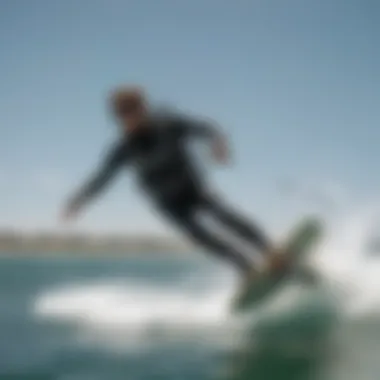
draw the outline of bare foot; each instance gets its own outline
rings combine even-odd
[[[288,256],[281,250],[274,250],[276,251],[272,251],[269,255],[268,262],[268,271],[271,272],[277,272],[286,269],[289,263]]]

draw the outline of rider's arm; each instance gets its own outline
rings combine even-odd
[[[179,131],[182,136],[191,137],[202,137],[206,138],[217,139],[222,138],[222,135],[220,131],[213,122],[204,119],[193,117],[182,117],[178,119],[178,127]]]
[[[205,138],[210,141],[213,152],[214,157],[219,161],[223,162],[227,160],[229,156],[228,142],[225,136],[215,124],[210,121],[205,120],[201,119],[188,117],[188,118],[183,117],[178,120],[178,125],[177,129],[180,136],[185,137],[198,137]]]
[[[119,171],[122,166],[128,159],[128,149],[122,145],[118,145],[109,152],[104,160],[96,171],[71,199],[67,208],[74,209],[79,209],[99,195],[110,183]]]

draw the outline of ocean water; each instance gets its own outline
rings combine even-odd
[[[235,275],[221,264],[205,260],[198,254],[185,258],[153,255],[129,258],[93,258],[57,257],[3,258],[0,262],[0,379],[60,379],[64,380],[163,379],[271,379],[375,380],[379,378],[380,368],[378,353],[380,346],[380,266],[375,257],[367,258],[364,249],[370,216],[366,212],[334,221],[320,247],[309,263],[319,275],[319,283],[311,287],[295,281],[289,283],[263,305],[242,317],[230,313],[229,304],[237,285]]]

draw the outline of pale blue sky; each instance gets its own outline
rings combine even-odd
[[[155,100],[176,105],[194,112],[215,118],[229,131],[234,147],[236,164],[233,170],[217,170],[213,179],[232,203],[245,208],[249,214],[269,223],[290,210],[277,185],[285,180],[343,183],[349,190],[373,195],[379,190],[380,92],[380,4],[375,0],[269,0],[224,1],[208,0],[179,1],[175,0],[80,0],[7,0],[0,2],[0,210],[0,226],[41,227],[54,229],[59,208],[66,195],[86,177],[98,161],[99,155],[113,138],[115,129],[106,111],[105,98],[109,89],[118,84],[131,82],[144,84]],[[141,200],[127,177],[117,181],[104,198],[90,210],[79,224],[79,228],[113,229],[133,231],[159,231],[160,223],[150,213],[147,203]]]

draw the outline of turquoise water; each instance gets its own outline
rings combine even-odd
[[[350,318],[337,308],[337,301],[322,289],[305,289],[298,284],[289,286],[277,300],[242,321],[229,313],[228,304],[235,285],[233,275],[207,262],[174,258],[157,258],[153,257],[143,259],[37,258],[1,259],[0,271],[0,379],[143,379],[289,379],[377,379],[380,368],[376,353],[379,348],[379,320],[374,314]]]

